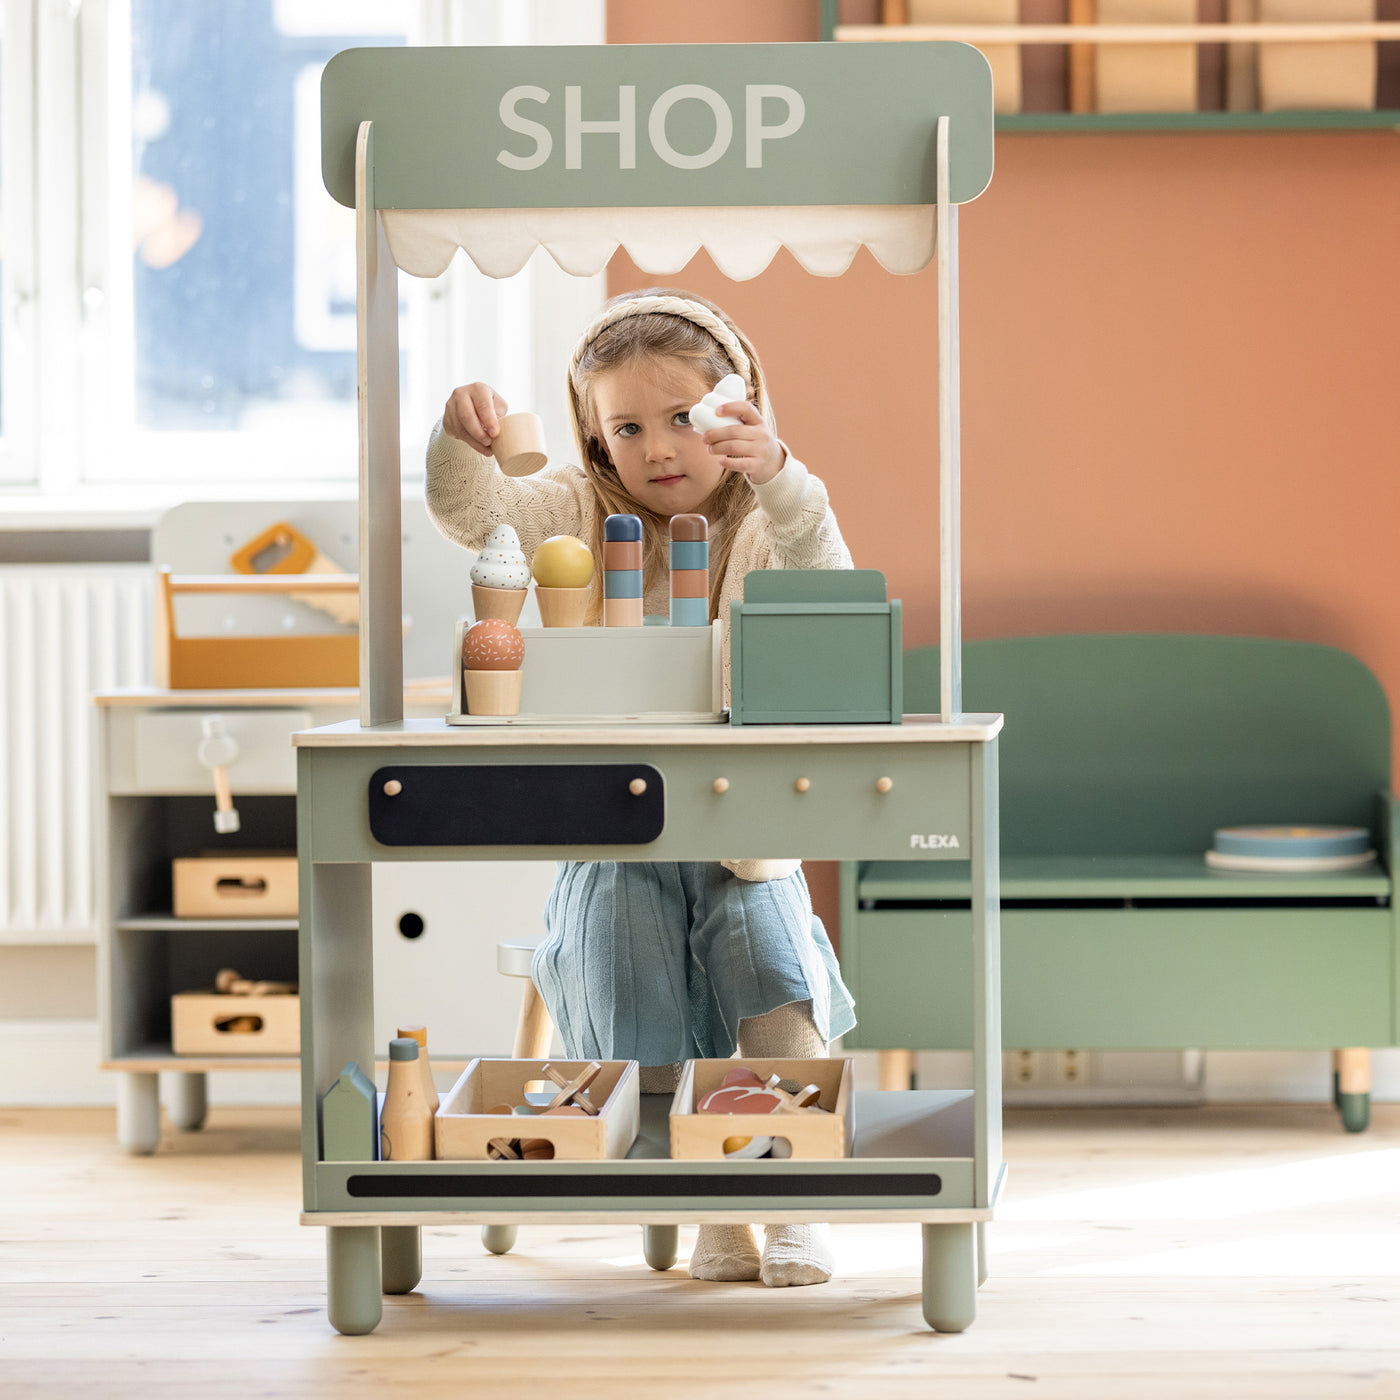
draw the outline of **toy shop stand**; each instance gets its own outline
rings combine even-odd
[[[969,45],[915,44],[350,50],[334,58],[322,77],[323,173],[332,196],[357,210],[359,274],[361,715],[354,721],[297,734],[305,1223],[327,1227],[329,1319],[343,1333],[365,1333],[380,1322],[383,1292],[407,1292],[419,1283],[421,1226],[629,1220],[646,1226],[645,1257],[657,1269],[674,1263],[680,1223],[904,1221],[922,1225],[924,1318],[940,1331],[968,1327],[987,1260],[978,1243],[1001,1189],[996,742],[1002,716],[961,713],[958,528],[957,208],[991,180],[993,113],[990,67]],[[742,724],[463,728],[402,715],[397,272],[438,276],[460,247],[490,276],[512,275],[540,245],[569,273],[595,274],[620,246],[649,275],[677,273],[702,246],[729,277],[753,277],[785,246],[812,273],[839,275],[863,245],[891,272],[914,273],[936,257],[939,295],[941,713],[867,722],[805,722],[754,712]],[[374,1063],[369,882],[373,862],[410,860],[718,860],[739,852],[752,857],[955,859],[971,862],[974,1080],[965,1090],[857,1093],[847,1156],[772,1160],[673,1160],[666,1131],[669,1097],[642,1096],[640,1132],[626,1157],[591,1161],[327,1160],[317,1110],[348,1062]],[[509,782],[518,799],[511,810],[469,799]]]

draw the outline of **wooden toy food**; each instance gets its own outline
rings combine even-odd
[[[544,627],[576,627],[582,625],[589,595],[594,565],[593,554],[582,540],[565,534],[547,538],[537,548],[532,564],[541,619]]]
[[[747,392],[744,380],[738,374],[730,374],[721,379],[718,384],[689,410],[690,423],[694,430],[702,435],[736,420],[718,414],[718,409],[728,403],[747,400]]]
[[[708,522],[702,514],[683,514],[671,517],[669,558],[670,576],[670,622],[672,626],[706,626],[709,620],[709,563]]]
[[[397,1036],[414,1039],[419,1047],[417,1062],[421,1089],[434,1114],[440,1105],[440,1098],[433,1077],[427,1051],[427,1037],[425,1025],[417,1024],[397,1027]]]
[[[638,516],[627,514],[608,515],[604,523],[604,626],[641,626],[643,621],[642,523]]]
[[[485,619],[477,622],[467,629],[463,638],[463,659],[468,713],[480,715],[509,715],[518,713],[522,683],[520,670],[524,657],[524,640],[512,623],[499,619]]]
[[[503,474],[514,477],[529,475],[541,470],[547,463],[543,423],[538,415],[528,412],[517,412],[500,419],[498,435],[491,441],[492,452]]]
[[[525,599],[530,579],[530,571],[515,530],[507,523],[495,527],[487,536],[476,561],[471,565],[470,572],[474,611],[477,620],[500,619],[513,625],[518,621]]]
[[[398,1037],[390,1041],[388,1081],[380,1120],[382,1160],[425,1160],[434,1158],[433,1112],[423,1092],[417,1063],[419,1052],[418,1042],[410,1037]]]

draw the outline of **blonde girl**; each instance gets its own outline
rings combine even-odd
[[[824,487],[778,439],[761,364],[749,339],[715,304],[692,293],[653,288],[613,298],[582,334],[569,366],[568,392],[580,465],[554,465],[529,478],[505,478],[488,458],[507,404],[488,384],[476,383],[455,389],[429,442],[426,501],[444,535],[474,550],[500,522],[514,525],[527,556],[552,534],[578,535],[602,558],[603,522],[609,514],[634,514],[643,521],[645,613],[667,615],[669,519],[675,514],[702,513],[710,524],[710,616],[724,623],[750,569],[852,567]],[[735,860],[723,862],[560,862],[545,917],[547,936],[535,955],[534,976],[571,1057],[639,1060],[643,1092],[670,1092],[685,1058],[697,1057],[814,1058],[854,1025],[852,1002],[797,861]],[[826,1282],[833,1265],[823,1226],[768,1226],[762,1254],[748,1226],[702,1226],[689,1266],[692,1277],[720,1280],[760,1278],[771,1286]],[[748,399],[721,408],[726,425],[700,436],[689,424],[688,408],[730,373],[744,379]],[[589,617],[601,618],[601,571],[595,571]]]

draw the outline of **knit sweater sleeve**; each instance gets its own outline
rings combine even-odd
[[[754,569],[853,569],[853,562],[830,505],[826,487],[797,459],[789,453],[782,469],[769,482],[753,488],[759,509],[751,513],[740,530],[731,559],[730,573],[737,573],[735,596],[742,596],[742,574]]]
[[[572,466],[551,466],[528,478],[506,477],[491,459],[483,457],[465,443],[447,434],[439,421],[431,435],[427,451],[425,496],[429,513],[443,536],[467,548],[479,551],[487,534],[499,523],[513,525],[528,558],[543,540],[557,534],[582,535],[593,509],[591,488],[581,470]]]

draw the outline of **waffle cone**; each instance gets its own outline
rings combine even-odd
[[[517,623],[525,602],[527,589],[505,589],[489,587],[472,583],[473,608],[476,620],[496,619],[505,620],[513,625]]]
[[[536,596],[543,626],[547,628],[582,627],[590,592],[589,587],[577,588],[544,587],[536,584]]]

